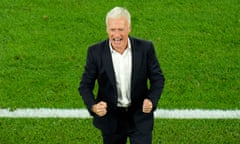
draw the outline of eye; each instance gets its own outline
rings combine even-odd
[[[121,31],[121,32],[125,30],[121,28],[121,29],[118,30]]]
[[[116,30],[114,29],[110,29],[111,32],[114,32]]]

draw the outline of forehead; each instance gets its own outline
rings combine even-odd
[[[123,26],[128,26],[129,25],[128,21],[125,17],[122,17],[118,18],[108,18],[108,22],[107,25],[108,27]]]

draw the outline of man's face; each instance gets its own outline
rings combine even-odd
[[[114,50],[115,49],[125,49],[127,47],[128,41],[128,36],[130,32],[131,31],[130,26],[126,18],[122,17],[120,18],[109,18],[108,20],[107,27],[107,31],[109,39]]]

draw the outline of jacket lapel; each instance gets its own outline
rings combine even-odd
[[[136,61],[137,63],[136,58],[136,50],[135,43],[134,38],[133,40],[130,36],[131,47],[132,51],[132,67],[131,82],[131,96],[135,95],[134,94],[133,91],[134,87],[135,77],[136,73],[135,75],[136,71]]]
[[[102,58],[103,62],[103,68],[106,72],[108,76],[110,81],[115,88],[115,75],[113,65],[111,53],[109,45],[109,41],[107,39],[106,42],[103,48]]]

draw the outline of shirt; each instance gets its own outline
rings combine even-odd
[[[123,54],[121,54],[116,51],[112,48],[111,44],[109,44],[111,52],[113,64],[116,80],[116,84],[118,97],[118,101],[117,106],[122,107],[128,107],[131,103],[131,95],[130,97],[131,91],[131,83],[132,65],[132,54],[130,41],[128,38],[128,46],[125,50]]]

